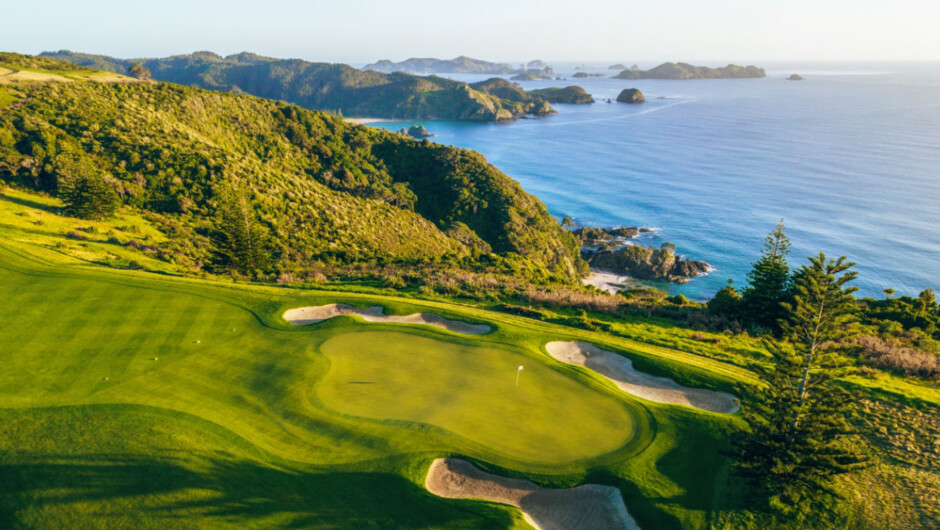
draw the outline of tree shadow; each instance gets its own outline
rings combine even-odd
[[[35,209],[42,210],[46,212],[58,214],[60,212],[60,208],[23,198],[18,197],[14,197],[4,193],[0,193],[0,199],[22,206]]]
[[[25,459],[25,463],[0,466],[0,526],[7,528],[28,525],[29,521],[19,521],[17,513],[27,508],[48,505],[106,503],[125,498],[141,508],[141,519],[150,517],[176,519],[178,523],[185,518],[220,518],[224,520],[292,528],[312,526],[323,527],[360,527],[375,526],[387,528],[446,527],[472,527],[505,528],[512,524],[510,513],[485,505],[470,505],[436,497],[397,474],[384,472],[359,472],[287,469],[265,466],[252,461],[212,458],[181,461],[177,459],[151,459],[134,456],[116,456],[76,455]],[[135,502],[135,497],[150,498],[145,502]]]

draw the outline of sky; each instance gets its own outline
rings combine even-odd
[[[523,60],[649,62],[670,60],[697,61],[817,60],[902,61],[940,60],[940,0],[745,0],[600,0],[589,3],[553,0],[436,0],[230,1],[168,0],[161,1],[115,0],[29,1],[7,2],[2,11],[0,50],[27,53],[64,49],[122,57],[158,57],[207,49],[224,55],[246,51],[272,56],[357,64],[383,59],[402,60],[413,56],[451,58],[461,55],[496,61],[518,62]]]

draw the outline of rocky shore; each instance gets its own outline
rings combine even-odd
[[[677,255],[675,246],[670,243],[665,243],[657,248],[636,244],[628,244],[627,240],[631,239],[644,232],[651,232],[651,229],[636,227],[616,227],[610,228],[580,227],[572,231],[580,243],[582,256],[594,271],[604,271],[641,280],[654,280],[683,283],[692,278],[707,274],[710,268],[708,264],[702,261],[691,260]]]

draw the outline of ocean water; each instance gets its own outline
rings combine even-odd
[[[765,64],[769,78],[744,80],[616,80],[608,78],[572,79],[573,65],[555,68],[569,80],[522,82],[524,89],[580,84],[599,101],[592,105],[555,105],[557,116],[502,124],[477,124],[440,121],[371,123],[393,131],[418,122],[436,134],[432,141],[474,149],[542,200],[554,216],[569,215],[581,224],[600,226],[629,225],[656,228],[644,243],[673,242],[681,255],[709,262],[715,271],[684,285],[657,285],[698,300],[712,295],[731,279],[740,288],[769,231],[783,218],[792,244],[791,265],[800,265],[819,251],[856,260],[861,294],[877,296],[887,287],[912,296],[925,288],[940,289],[940,64]],[[640,106],[605,102],[629,86],[642,90],[649,102]],[[785,81],[790,73],[803,75],[805,82]],[[486,76],[453,76],[471,82]],[[613,74],[596,64],[594,72]]]

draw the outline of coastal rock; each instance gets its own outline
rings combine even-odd
[[[612,241],[616,239],[630,239],[637,236],[642,230],[636,227],[612,227],[608,228],[590,227],[579,227],[571,232],[578,238],[581,246],[598,246]]]
[[[407,131],[408,135],[414,138],[426,138],[435,136],[434,134],[429,132],[423,125],[412,125]]]
[[[639,89],[633,88],[625,89],[617,96],[617,102],[632,104],[640,104],[646,102],[644,95]]]
[[[603,248],[596,251],[582,249],[582,255],[593,269],[605,270],[643,280],[660,280],[678,283],[685,283],[688,279],[706,274],[710,266],[704,262],[685,259],[676,255],[674,246],[666,242],[659,248],[653,248],[641,245],[632,245],[617,249]]]
[[[804,80],[804,78],[797,74],[791,74],[787,79],[787,80],[792,81],[800,81]]]

